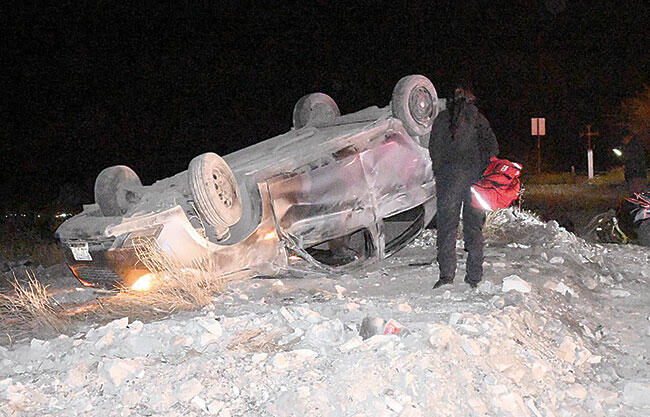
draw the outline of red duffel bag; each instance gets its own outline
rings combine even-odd
[[[508,207],[519,197],[521,190],[521,183],[520,178],[522,167],[520,164],[504,159],[500,159],[496,157],[492,157],[487,167],[479,180],[473,184],[471,188],[472,198],[472,205],[476,208],[482,210],[491,211]]]

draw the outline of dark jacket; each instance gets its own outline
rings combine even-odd
[[[638,137],[634,136],[627,145],[624,145],[623,150],[624,161],[625,163],[624,172],[625,180],[628,181],[634,178],[646,178],[647,175],[645,150]]]
[[[475,180],[479,178],[488,164],[490,157],[498,155],[498,143],[487,119],[481,114],[476,106],[472,103],[462,102],[459,107],[455,110],[458,114],[458,120],[455,134],[452,135],[451,116],[452,108],[442,111],[434,121],[430,138],[429,149],[435,176],[439,178],[453,176],[463,173],[469,174],[471,179]]]

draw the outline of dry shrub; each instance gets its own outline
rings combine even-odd
[[[14,275],[14,280],[10,281],[14,294],[8,295],[0,293],[0,330],[5,334],[15,333],[21,329],[27,333],[31,330],[52,330],[59,333],[70,323],[60,306],[48,297],[47,288],[39,282],[33,273],[27,272],[27,281],[21,284]]]
[[[494,244],[506,244],[520,241],[528,231],[515,227],[510,227],[512,222],[512,216],[517,216],[521,215],[525,217],[530,217],[542,223],[541,218],[535,213],[528,210],[513,208],[508,208],[489,212],[487,213],[483,231],[485,241]]]
[[[274,352],[283,350],[286,348],[277,344],[276,340],[284,334],[279,331],[264,333],[262,328],[245,329],[237,333],[229,344],[227,349],[248,352],[258,352],[262,351],[267,352]]]
[[[216,267],[210,258],[195,259],[191,265],[186,265],[162,250],[155,239],[145,237],[134,240],[134,248],[138,258],[142,263],[152,274],[152,285],[150,289],[145,291],[137,291],[125,287],[118,295],[100,302],[100,306],[103,313],[117,316],[153,313],[170,313],[176,311],[196,309],[211,304],[214,294],[221,292],[225,289],[226,280],[217,273]]]

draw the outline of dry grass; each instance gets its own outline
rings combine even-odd
[[[126,316],[140,316],[167,314],[177,311],[184,311],[197,309],[210,304],[215,294],[225,290],[226,280],[217,273],[214,263],[208,258],[196,259],[190,266],[182,264],[179,260],[163,251],[154,239],[146,238],[140,238],[134,242],[134,248],[139,259],[146,268],[152,272],[152,287],[144,292],[125,288],[116,296],[99,302],[100,307],[95,314],[119,317]]]
[[[507,208],[509,209],[498,210],[487,213],[483,231],[483,235],[486,242],[500,244],[504,244],[516,242],[523,237],[516,233],[510,228],[504,227],[508,222],[505,210],[506,211],[513,210],[515,214],[520,213],[533,218],[541,222],[542,220],[538,214],[527,210],[512,208]]]
[[[277,344],[276,340],[284,334],[279,331],[264,333],[262,328],[253,328],[244,330],[236,334],[232,341],[228,344],[228,349],[232,350],[248,352],[275,352],[285,350],[287,346],[281,346]]]
[[[62,308],[48,296],[47,287],[42,285],[33,274],[28,272],[26,283],[20,283],[16,277],[10,283],[13,288],[13,294],[8,295],[0,293],[0,331],[11,339],[11,333],[15,335],[32,331],[43,330],[53,331],[60,333],[69,324],[69,320],[64,313]]]

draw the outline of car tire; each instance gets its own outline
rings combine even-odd
[[[438,113],[438,98],[437,93],[433,85],[429,79],[421,75],[410,75],[402,78],[396,85],[393,91],[391,102],[391,109],[393,116],[401,120],[407,132],[413,136],[424,136],[430,132],[434,120]]]
[[[650,247],[650,220],[646,220],[642,222],[637,230],[637,234],[639,243],[642,246]]]
[[[129,167],[121,165],[106,168],[100,172],[95,181],[94,192],[95,202],[99,205],[102,216],[122,216],[140,200],[141,196],[142,183],[136,173]]]
[[[240,192],[233,173],[225,161],[215,153],[205,153],[196,157],[190,162],[188,170],[188,182],[198,211],[207,223],[213,227],[219,239],[228,233],[229,227],[235,224],[241,219],[242,211]]]
[[[336,118],[340,116],[340,111],[334,100],[326,94],[322,93],[314,93],[303,96],[296,104],[293,113],[293,128],[298,129],[308,126],[321,126],[329,124]]]

